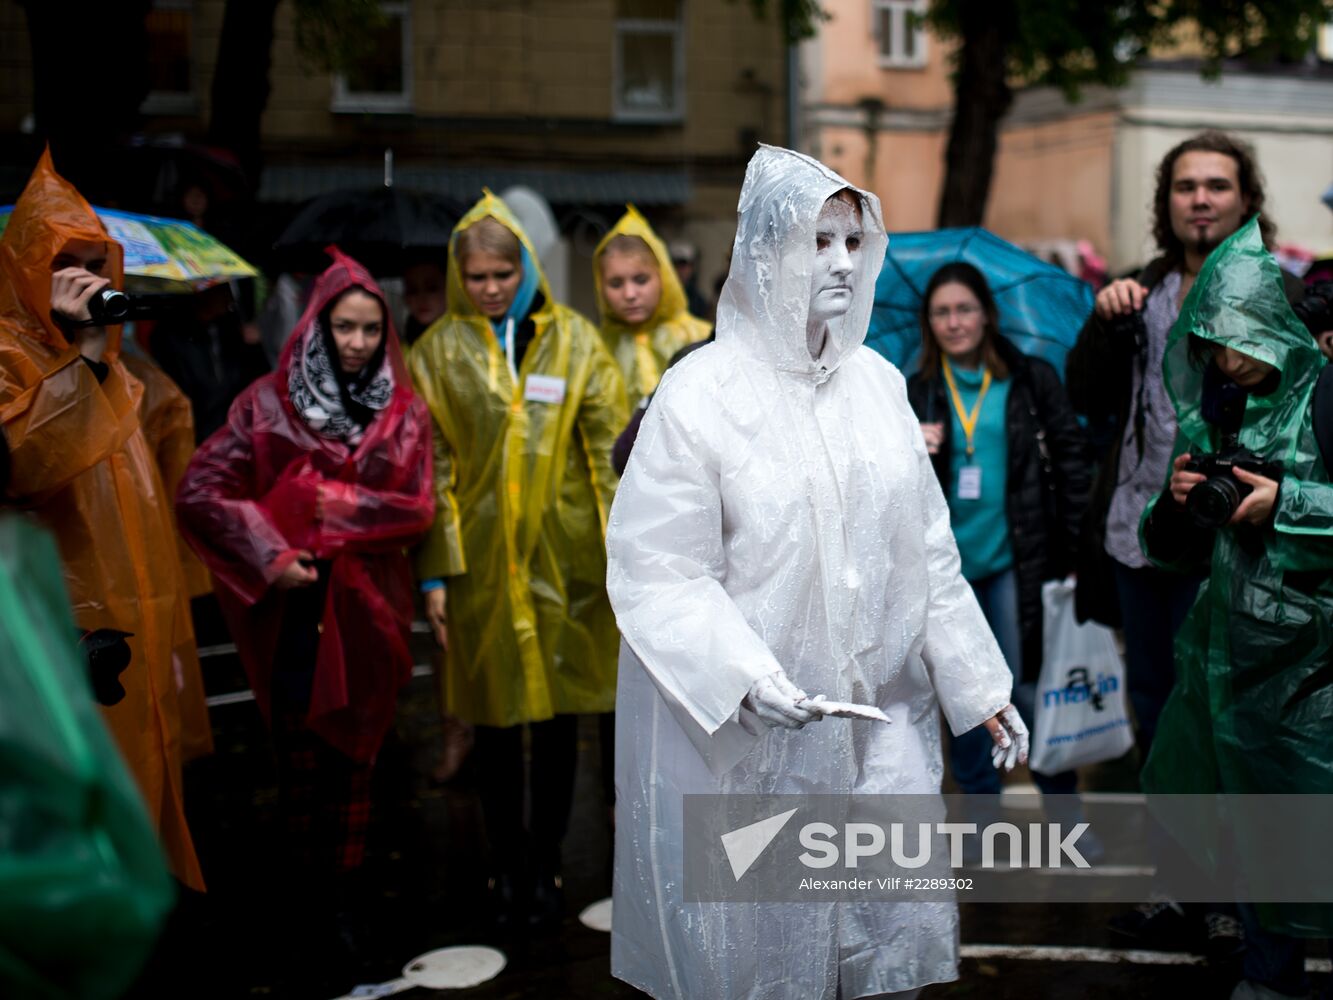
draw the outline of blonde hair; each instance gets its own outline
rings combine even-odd
[[[494,219],[488,217],[480,220],[457,235],[455,247],[456,258],[460,266],[465,266],[467,258],[472,254],[478,252],[491,254],[507,261],[518,267],[522,267],[522,250],[518,237],[504,225]]]
[[[614,254],[638,259],[643,263],[650,266],[655,272],[660,270],[657,258],[648,244],[641,237],[628,234],[619,234],[612,238],[603,249],[598,264]]]

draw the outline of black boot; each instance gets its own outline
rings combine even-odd
[[[553,931],[559,927],[565,912],[565,900],[562,877],[557,871],[549,869],[537,870],[533,883],[528,918],[529,926],[539,932]]]
[[[513,869],[498,869],[489,880],[487,887],[488,909],[491,927],[497,934],[506,935],[515,933],[522,929],[526,915],[526,881]]]

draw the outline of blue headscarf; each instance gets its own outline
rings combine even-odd
[[[514,298],[504,317],[490,321],[496,336],[503,338],[506,322],[512,318],[516,329],[527,316],[539,289],[539,276],[538,269],[526,245],[520,240],[520,246],[522,277]]]

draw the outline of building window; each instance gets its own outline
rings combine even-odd
[[[146,17],[145,26],[147,36],[149,92],[140,110],[147,114],[192,114],[196,109],[193,75],[193,25],[191,0],[156,0]]]
[[[365,54],[358,65],[334,77],[333,111],[357,113],[399,113],[411,111],[412,102],[411,17],[409,2],[389,2],[380,3],[384,20],[373,30],[365,48]]]
[[[613,117],[618,121],[673,122],[682,120],[684,113],[684,54],[681,0],[617,0],[613,61]]]
[[[919,68],[926,66],[926,36],[920,20],[925,11],[925,0],[872,0],[872,29],[877,42],[879,66],[890,68]]]

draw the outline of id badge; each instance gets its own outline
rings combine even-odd
[[[566,381],[559,377],[531,374],[526,379],[524,396],[525,400],[557,405],[564,402],[566,390]]]
[[[959,472],[958,485],[958,496],[960,500],[979,500],[981,496],[982,472],[981,466],[969,465],[961,468]]]

